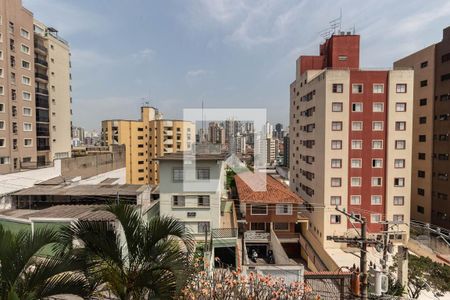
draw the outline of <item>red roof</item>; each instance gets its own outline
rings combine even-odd
[[[234,176],[240,201],[250,203],[265,203],[269,204],[284,203],[301,204],[304,200],[294,193],[283,183],[266,174],[260,173],[245,172]]]

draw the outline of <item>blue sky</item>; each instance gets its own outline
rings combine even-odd
[[[199,108],[203,99],[207,107],[222,108],[267,108],[269,122],[288,124],[289,85],[294,79],[296,58],[301,54],[317,54],[321,39],[319,32],[327,27],[330,20],[339,16],[339,10],[343,11],[343,29],[355,28],[361,36],[362,67],[391,67],[393,61],[428,45],[441,40],[443,28],[450,25],[450,2],[445,0],[419,1],[361,1],[225,0],[167,0],[163,1],[135,0],[23,0],[23,5],[34,12],[35,18],[58,29],[61,36],[70,42],[72,54],[73,124],[90,129],[100,128],[102,119],[139,117],[139,107],[150,95],[150,104],[157,107],[169,118],[181,118],[183,108]]]

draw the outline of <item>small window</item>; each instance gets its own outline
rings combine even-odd
[[[2,148],[6,146],[6,142],[4,138],[0,138],[0,147],[2,147]]]
[[[426,158],[426,154],[424,153],[418,153],[418,159],[421,160],[425,160]]]
[[[332,88],[333,93],[343,93],[343,84],[334,84],[333,83]]]
[[[24,91],[22,94],[22,96],[23,100],[27,101],[31,101],[31,93]]]
[[[382,186],[382,177],[372,177],[371,184],[372,187],[378,187]]]
[[[0,78],[3,78],[4,76],[4,72],[2,68],[0,68]]]
[[[393,220],[394,222],[403,223],[404,221],[404,215],[402,214],[394,214],[393,216]]]
[[[418,177],[421,178],[425,178],[426,175],[425,171],[421,170],[418,170]]]
[[[26,30],[23,28],[21,28],[20,33],[23,38],[30,39],[30,33]]]
[[[405,168],[405,159],[395,159],[394,162],[394,168]]]
[[[23,115],[26,116],[32,116],[32,109],[28,107],[24,107],[23,110]]]
[[[396,84],[396,93],[406,93],[407,91],[407,85],[402,83],[403,84]]]
[[[347,61],[348,57],[345,55],[339,55],[338,58],[339,61]]]
[[[406,110],[406,103],[396,103],[396,112],[405,112]]]
[[[371,223],[377,223],[381,222],[381,214],[371,214]]]
[[[363,129],[363,122],[361,121],[353,121],[352,124],[352,131],[362,131]]]
[[[175,182],[179,182],[183,181],[184,176],[183,175],[183,169],[181,168],[174,168],[173,171],[173,181]]]
[[[330,218],[330,223],[333,224],[340,224],[341,222],[341,216],[339,215],[331,215]]]
[[[332,159],[331,162],[331,167],[334,168],[342,168],[342,159]]]
[[[331,143],[331,149],[336,150],[342,149],[342,141],[340,140],[332,140]]]
[[[352,84],[352,93],[355,94],[359,94],[363,93],[363,85],[361,84]]]
[[[395,143],[395,149],[400,150],[406,149],[406,141],[404,140],[396,140]]]
[[[383,122],[381,121],[376,121],[372,122],[372,130],[375,131],[382,131],[383,129]]]
[[[426,142],[426,135],[419,135],[419,142]]]
[[[383,166],[383,160],[381,159],[372,159],[372,167],[375,168],[382,168]]]
[[[426,68],[428,65],[428,61],[425,61],[421,63],[420,67],[422,68]]]
[[[341,187],[341,178],[336,177],[332,177],[331,180],[331,187]]]
[[[383,112],[384,110],[384,103],[378,102],[374,102],[373,105],[373,112]]]
[[[21,47],[21,51],[26,54],[30,54],[30,48],[26,45],[22,44]]]
[[[32,140],[31,138],[28,138],[24,139],[24,146],[27,147],[31,147],[32,145]]]
[[[185,196],[175,195],[173,196],[172,197],[172,205],[178,207],[184,207],[185,205]]]
[[[332,124],[332,131],[342,131],[342,122],[338,121],[333,121]]]
[[[9,164],[10,162],[10,158],[8,157],[0,157],[0,165],[2,165]]]
[[[0,121],[0,130],[5,130],[5,121],[1,120]]]
[[[351,159],[351,168],[361,168],[362,166],[362,159]]]
[[[268,209],[267,205],[251,205],[251,214],[254,215],[267,215],[268,213]]]
[[[330,199],[330,205],[337,206],[341,205],[341,196],[331,196]]]
[[[384,84],[374,84],[373,87],[373,93],[376,94],[380,94],[384,93]]]
[[[352,195],[350,199],[350,204],[353,205],[361,205],[361,196],[359,195]]]
[[[351,177],[351,186],[353,187],[357,187],[361,186],[361,177]]]
[[[289,229],[289,223],[284,223],[274,222],[274,230],[281,231],[288,231]]]
[[[198,233],[201,233],[210,232],[210,223],[208,222],[198,222]]]
[[[31,69],[31,65],[30,62],[23,60],[22,61],[22,68],[28,69],[29,70]]]
[[[4,87],[2,86],[0,86],[0,95],[4,95]]]
[[[0,112],[5,112],[5,105],[2,103],[0,103]]]
[[[372,143],[372,149],[377,150],[383,149],[383,141],[381,140],[373,140]]]
[[[402,121],[399,121],[395,122],[395,130],[398,131],[405,131],[406,129],[406,122]]]
[[[342,112],[343,110],[343,103],[341,102],[333,102],[332,105],[332,111],[335,112]]]
[[[292,215],[293,211],[293,209],[292,204],[277,204],[276,207],[276,214],[279,215]]]
[[[208,195],[200,195],[200,197],[199,195],[197,199],[198,201],[198,206],[201,207],[209,207],[210,205],[210,196]]]
[[[31,80],[30,78],[26,76],[22,76],[22,83],[26,85],[31,85]]]
[[[401,177],[396,177],[398,178],[394,178],[394,186],[397,187],[404,187],[405,185],[405,178]]]
[[[382,196],[380,195],[372,195],[371,198],[371,204],[374,205],[381,205],[382,203]]]
[[[426,106],[427,104],[427,99],[425,98],[423,98],[419,100],[420,106]]]
[[[421,81],[420,82],[420,87],[426,87],[428,85],[428,81],[427,80],[423,80]]]
[[[404,204],[404,196],[394,196],[393,201],[394,205],[397,206],[403,206]]]
[[[363,104],[361,103],[353,103],[352,106],[352,111],[355,112],[362,112],[363,110]]]
[[[427,118],[425,117],[419,117],[419,124],[426,124]]]
[[[360,140],[352,140],[352,149],[357,150],[361,150],[362,148],[362,141]]]
[[[198,168],[197,171],[197,179],[200,180],[209,180],[210,178],[210,169],[208,168]]]
[[[23,131],[28,131],[26,132],[31,131],[32,131],[32,123],[24,123],[23,126]]]
[[[424,214],[424,212],[425,210],[423,206],[419,206],[418,204],[417,208],[417,212],[423,214]]]

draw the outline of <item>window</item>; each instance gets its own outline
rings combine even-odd
[[[426,142],[426,135],[419,135],[419,142]]]
[[[361,84],[352,84],[352,93],[355,94],[359,94],[363,93],[363,85]]]
[[[332,131],[342,131],[342,122],[338,121],[333,121],[332,124]]]
[[[32,131],[32,124],[30,123],[24,123],[23,126],[23,131]]]
[[[267,215],[268,213],[268,209],[267,205],[251,205],[251,214],[254,215]]]
[[[5,121],[1,120],[0,121],[0,130],[4,130],[5,128]]]
[[[407,91],[407,85],[405,84],[396,84],[396,93],[406,93]]]
[[[382,177],[372,177],[372,184],[371,182],[372,187],[378,187],[382,186]]]
[[[4,138],[0,138],[0,147],[5,147],[6,145],[5,139]]]
[[[423,80],[421,81],[420,82],[420,87],[426,87],[428,85],[428,81],[427,80]]]
[[[383,129],[383,122],[381,121],[376,121],[372,122],[372,130],[375,131],[382,131]]]
[[[351,168],[361,168],[362,166],[362,160],[360,159],[351,159]]]
[[[331,215],[330,218],[330,223],[333,224],[340,224],[341,222],[341,216],[339,215]]]
[[[333,84],[332,87],[332,92],[335,93],[343,93],[343,84]]]
[[[450,53],[447,53],[441,56],[441,62],[443,63],[449,61],[450,61]]]
[[[31,147],[32,145],[32,139],[30,138],[25,138],[24,141],[24,146],[27,147]]]
[[[32,116],[32,109],[28,107],[24,107],[23,110],[23,115],[26,116]]]
[[[0,60],[3,60],[3,51],[0,50]]]
[[[331,143],[331,149],[335,150],[342,149],[342,141],[340,140],[332,140]]]
[[[394,214],[393,217],[393,221],[396,222],[403,223],[404,221],[404,215],[402,214]]]
[[[394,205],[399,206],[403,206],[404,204],[404,196],[394,196],[394,197],[393,201]]]
[[[30,48],[26,45],[22,44],[21,47],[21,51],[26,54],[30,54]]]
[[[0,157],[0,165],[2,165],[9,164],[10,162],[10,161],[9,157]]]
[[[348,57],[345,55],[339,55],[338,58],[339,61],[347,61]]]
[[[420,67],[422,68],[426,68],[428,65],[428,61],[425,61],[421,63]]]
[[[333,102],[332,105],[332,111],[335,112],[342,112],[343,110],[343,103],[341,102]]]
[[[31,79],[29,77],[23,76],[22,77],[22,83],[26,85],[31,85]]]
[[[293,209],[292,204],[277,204],[276,207],[276,214],[279,215],[292,215],[293,211]]]
[[[423,178],[425,178],[426,174],[425,171],[421,170],[418,170],[418,177]]]
[[[405,159],[395,159],[394,162],[394,167],[397,168],[405,168]]]
[[[375,94],[379,94],[384,93],[384,84],[373,84],[373,93]]]
[[[362,149],[362,141],[360,140],[352,140],[352,149]]]
[[[401,177],[396,177],[398,178],[394,178],[394,186],[397,187],[404,187],[405,183],[405,178]]]
[[[21,27],[20,34],[21,36],[27,39],[30,39],[30,33],[26,30],[22,28]]]
[[[351,186],[353,187],[357,187],[361,186],[361,177],[351,177]]]
[[[351,205],[361,205],[361,196],[359,195],[352,195],[350,201]]]
[[[383,141],[381,140],[373,140],[372,143],[372,149],[376,150],[383,149]]]
[[[331,162],[331,167],[334,168],[342,168],[342,160],[340,159],[332,159]]]
[[[418,153],[418,159],[421,160],[425,160],[426,158],[426,154],[424,153]]]
[[[4,95],[4,87],[2,86],[0,86],[0,95]]]
[[[418,188],[417,191],[418,195],[424,196],[425,194],[425,190],[422,188]]]
[[[384,110],[384,103],[376,102],[374,103],[373,104],[373,112],[383,112]]]
[[[402,150],[402,149],[406,149],[406,141],[404,140],[396,140],[395,143],[395,149]]]
[[[274,230],[281,231],[288,231],[289,229],[289,223],[283,223],[275,222],[274,225]]]
[[[423,214],[424,214],[424,207],[423,206],[419,206],[418,204],[417,208],[417,212]]]
[[[381,205],[382,203],[382,196],[380,195],[372,195],[371,198],[371,204],[374,205]]]
[[[0,68],[0,78],[3,78],[4,76],[4,72],[2,68]]]
[[[396,112],[405,112],[406,110],[406,103],[396,103]]]
[[[5,112],[5,107],[3,103],[0,103],[0,112]]]
[[[208,222],[198,222],[198,233],[201,233],[210,232],[210,223]]]
[[[197,171],[197,179],[200,180],[209,180],[210,178],[210,169],[208,168],[198,168]]]
[[[22,94],[22,96],[23,100],[27,101],[31,101],[31,93],[24,91]]]
[[[450,73],[448,73],[441,76],[441,81],[443,81],[450,80]]]
[[[419,117],[419,124],[426,124],[427,118],[425,117]]]
[[[379,223],[381,220],[381,214],[371,214],[371,223]]]
[[[382,168],[383,160],[381,159],[372,159],[372,167],[375,168]]]
[[[399,122],[395,122],[395,130],[398,131],[405,131],[406,129],[406,122],[402,121],[397,121]]]
[[[174,182],[178,182],[183,181],[184,178],[183,173],[183,169],[181,168],[173,168],[173,180]]]
[[[336,177],[332,177],[331,180],[331,187],[341,187],[341,178]]]
[[[208,195],[201,195],[197,197],[197,205],[201,207],[209,207],[210,205],[210,196]]]
[[[363,104],[361,103],[353,103],[352,106],[352,111],[355,112],[362,112],[363,110]]]
[[[31,68],[30,62],[23,60],[22,61],[22,68],[24,68],[30,70]]]
[[[14,33],[14,23],[10,21],[9,20],[8,28],[8,32],[12,34]]]
[[[419,100],[420,106],[426,106],[427,104],[427,100],[428,99],[424,98]]]
[[[338,206],[341,205],[341,196],[331,196],[330,199],[330,205]]]
[[[352,130],[355,131],[362,131],[363,129],[363,122],[361,121],[353,121],[352,124]]]

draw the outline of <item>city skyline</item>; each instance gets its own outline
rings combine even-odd
[[[166,118],[180,118],[184,107],[200,107],[203,100],[206,107],[260,107],[268,109],[268,121],[287,125],[288,115],[289,91],[287,87],[295,78],[295,71],[292,62],[302,53],[314,54],[316,44],[323,42],[319,32],[328,26],[329,21],[339,16],[339,9],[343,12],[342,29],[347,31],[355,28],[357,34],[361,34],[362,67],[392,67],[392,62],[440,39],[440,29],[446,26],[446,20],[450,14],[450,4],[444,1],[425,8],[417,1],[405,3],[385,2],[381,5],[374,1],[367,2],[363,7],[356,7],[349,1],[341,1],[332,7],[325,4],[301,2],[276,2],[272,1],[254,2],[198,1],[153,3],[108,1],[89,2],[85,1],[36,1],[24,0],[23,5],[33,11],[35,17],[55,27],[70,43],[72,51],[73,95],[73,125],[99,130],[102,118],[132,118],[141,105],[150,97],[150,104],[166,112]],[[382,17],[372,11],[385,11]],[[131,20],[123,23],[116,20]]]

